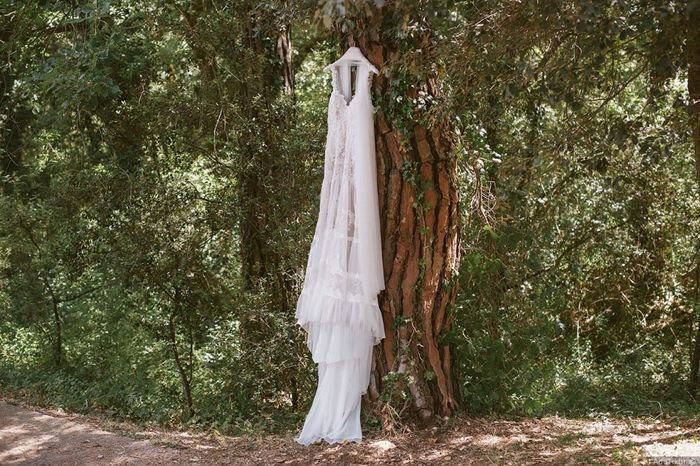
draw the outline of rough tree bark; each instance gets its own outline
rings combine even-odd
[[[384,9],[374,7],[371,15],[357,23],[357,29],[353,33],[356,44],[381,73],[374,78],[373,89],[376,111],[375,127],[378,182],[386,288],[379,297],[384,320],[386,338],[375,352],[375,363],[368,393],[371,401],[390,399],[399,390],[407,390],[412,407],[403,412],[415,414],[425,422],[437,414],[450,416],[458,406],[457,391],[454,386],[450,347],[441,337],[450,329],[452,317],[451,308],[456,300],[459,260],[459,220],[456,160],[453,154],[455,132],[451,121],[446,115],[439,115],[428,123],[421,119],[426,114],[415,107],[409,117],[390,112],[392,101],[399,92],[404,99],[422,98],[437,106],[443,94],[434,66],[425,76],[401,76],[402,82],[397,82],[395,76],[387,77],[386,70],[405,61],[396,38],[383,36],[383,31],[393,30],[384,23]],[[428,25],[422,24],[424,31],[419,41],[424,63],[431,63],[430,55],[432,39]],[[341,33],[341,42],[344,52],[349,37]],[[388,403],[378,403],[379,407],[387,414]]]

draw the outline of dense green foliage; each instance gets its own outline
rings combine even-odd
[[[685,385],[698,310],[698,265],[700,257],[700,209],[681,52],[684,4],[657,2],[574,2],[564,8],[526,3],[498,23],[470,31],[455,46],[468,51],[465,61],[454,63],[455,75],[477,82],[455,91],[456,113],[463,120],[468,159],[487,191],[479,202],[487,205],[495,196],[494,229],[468,218],[464,238],[470,244],[463,259],[463,321],[454,331],[463,333],[455,341],[460,351],[468,407],[537,413],[547,410],[665,410],[666,402],[690,401]]]
[[[144,422],[199,425],[226,430],[287,427],[304,417],[315,387],[315,369],[293,316],[315,222],[322,175],[329,77],[321,70],[338,52],[335,26],[353,29],[337,2],[309,3],[106,0],[26,2],[3,0],[0,9],[0,169],[0,392],[80,411],[99,411]],[[449,336],[463,409],[474,412],[547,413],[694,411],[695,394],[687,385],[700,310],[700,201],[688,115],[687,68],[684,58],[686,1],[588,1],[548,2],[397,2],[395,35],[400,38],[429,29],[437,38],[439,63],[392,63],[393,79],[402,80],[401,67],[439,67],[449,105],[440,108],[459,122],[462,230],[459,300]],[[285,26],[292,27],[294,93],[285,92],[276,43]],[[430,103],[398,94],[382,97],[410,120],[411,108]]]

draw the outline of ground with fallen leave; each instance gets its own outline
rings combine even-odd
[[[696,441],[700,433],[700,420],[646,419],[567,419],[559,417],[513,420],[472,417],[453,418],[438,427],[425,430],[387,435],[370,432],[361,444],[318,444],[305,447],[293,442],[294,434],[236,437],[186,432],[146,429],[129,423],[108,421],[103,419],[23,406],[10,400],[0,401],[0,464],[5,465],[205,465],[309,465],[314,464],[363,465],[438,465],[510,465],[539,464],[562,465],[595,464],[648,464],[645,448],[655,443],[670,444]]]

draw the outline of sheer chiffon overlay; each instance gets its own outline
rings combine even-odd
[[[307,344],[313,359],[318,365],[318,384],[315,396],[301,432],[294,440],[305,445],[324,440],[330,443],[345,441],[361,442],[362,437],[360,418],[361,395],[367,393],[371,368],[373,347],[385,337],[382,317],[378,306],[377,295],[384,287],[376,174],[373,115],[373,109],[369,92],[371,76],[368,66],[361,63],[357,65],[355,77],[355,92],[352,96],[350,63],[340,63],[331,67],[333,89],[328,104],[328,130],[318,219],[308,259],[303,287],[296,308],[297,323],[307,332]]]

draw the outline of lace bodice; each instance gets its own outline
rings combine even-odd
[[[332,79],[332,96],[340,97],[339,106],[341,110],[345,110],[364,97],[369,97],[369,89],[371,85],[372,76],[366,66],[357,66],[354,83],[354,93],[351,85],[351,66],[347,65],[342,67],[331,67]],[[341,82],[341,75],[343,79]]]

